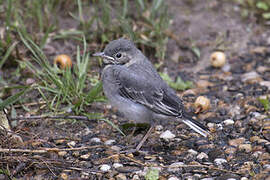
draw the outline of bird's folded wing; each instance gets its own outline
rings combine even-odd
[[[122,97],[127,98],[133,101],[141,104],[149,108],[153,111],[157,113],[169,116],[182,116],[182,105],[181,101],[177,96],[171,89],[167,89],[167,85],[161,80],[154,77],[150,77],[146,72],[144,75],[143,71],[134,71],[130,70],[125,67],[121,66],[115,67],[113,75],[116,80],[119,87],[119,93]]]

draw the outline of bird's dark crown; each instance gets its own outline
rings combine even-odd
[[[112,56],[118,52],[123,51],[133,51],[131,50],[136,49],[134,43],[126,39],[122,38],[119,39],[115,40],[114,40],[109,43],[104,50],[105,55],[112,57]]]

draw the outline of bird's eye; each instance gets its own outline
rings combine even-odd
[[[116,56],[117,58],[121,58],[122,56],[122,54],[121,53],[117,53]]]

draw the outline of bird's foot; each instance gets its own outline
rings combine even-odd
[[[129,149],[118,152],[121,154],[130,155],[131,154],[136,155],[140,155],[138,154],[142,153],[142,151],[135,149],[137,148],[131,148],[133,149]]]

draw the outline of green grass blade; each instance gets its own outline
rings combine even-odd
[[[18,42],[15,41],[7,50],[3,58],[0,62],[0,70],[10,55],[11,53],[14,49],[18,43]]]
[[[21,96],[25,94],[29,89],[31,87],[26,87],[25,89],[19,92],[14,95],[9,97],[3,101],[1,102],[0,103],[0,110],[2,110],[7,106],[12,104],[19,100]]]
[[[86,101],[89,102],[93,102],[98,95],[102,92],[102,82],[98,82],[96,86],[92,87],[86,98]]]

